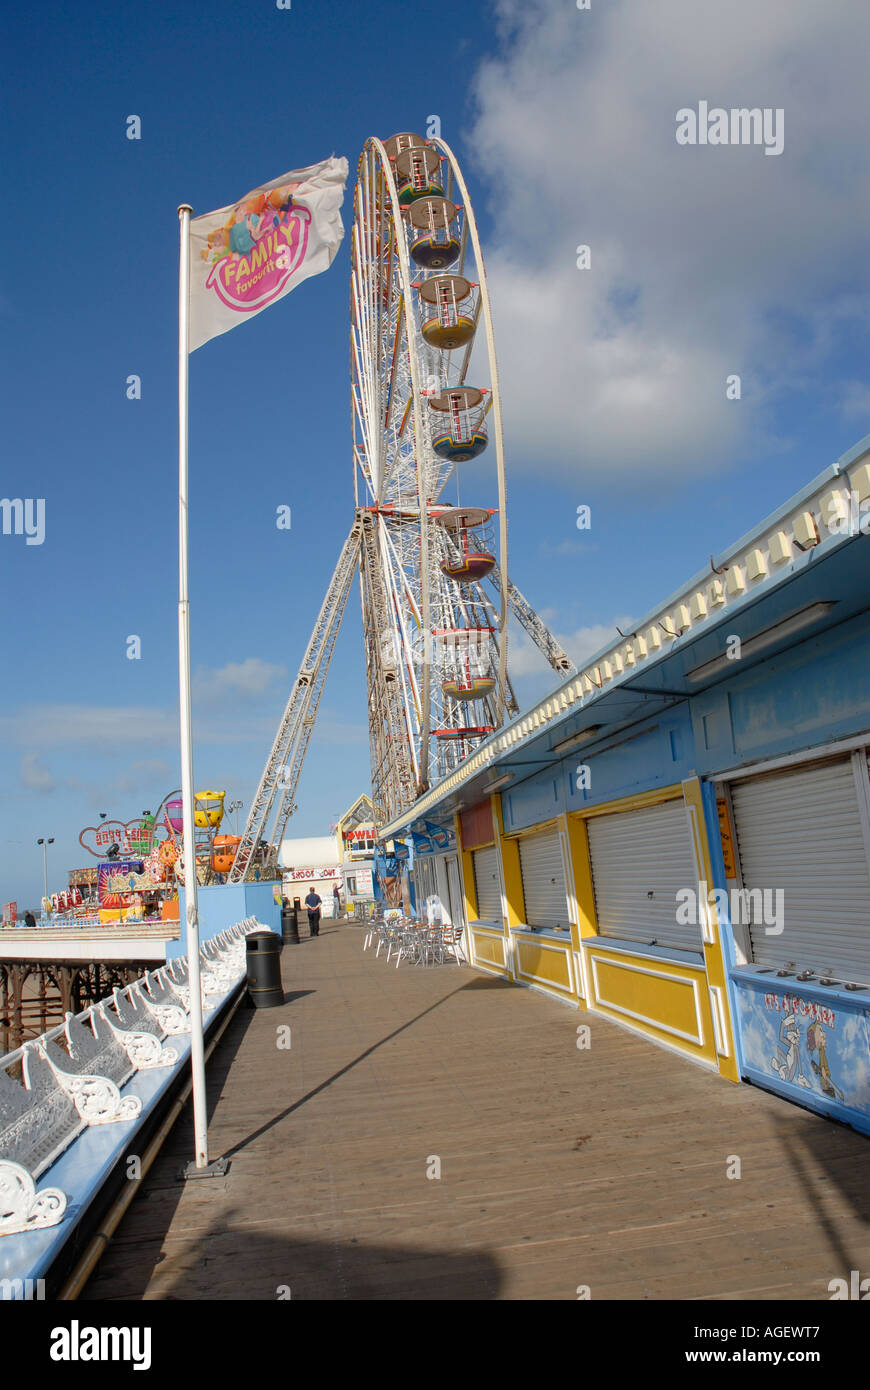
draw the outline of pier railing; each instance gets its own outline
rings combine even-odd
[[[189,1057],[189,974],[187,957],[178,957],[75,1015],[68,1014],[64,1023],[0,1057],[0,1274],[3,1287],[33,1287],[69,1236],[110,1171],[134,1148],[137,1130]],[[246,969],[246,935],[261,925],[249,917],[201,945],[201,986],[205,1028],[242,984]]]

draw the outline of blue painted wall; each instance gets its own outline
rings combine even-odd
[[[862,615],[742,673],[736,661],[734,678],[691,700],[698,773],[703,775],[747,762],[758,761],[861,733],[870,729],[870,617]]]
[[[556,762],[553,767],[528,779],[509,792],[502,792],[502,807],[505,830],[516,829],[549,820],[565,810],[565,768]]]
[[[631,729],[625,739],[609,749],[585,754],[582,748],[502,794],[505,830],[517,830],[550,820],[562,813],[677,782],[696,772],[701,778],[740,764],[759,761],[870,731],[870,616],[862,615],[744,672],[736,661],[734,677]],[[577,769],[582,763],[590,767],[591,785],[587,790],[577,788]]]
[[[200,923],[200,937],[202,941],[210,939],[226,928],[234,925],[249,916],[255,916],[262,925],[280,934],[280,906],[273,901],[274,883],[256,883],[209,885],[198,889],[197,895]],[[167,943],[167,960],[186,953],[186,901],[184,890],[180,889],[181,934],[178,940]]]
[[[614,746],[597,753],[584,753],[582,746],[559,763],[501,795],[505,830],[521,829],[551,819],[563,811],[571,811],[680,781],[695,770],[694,735],[687,701],[617,736]],[[577,789],[577,769],[580,764],[589,765],[590,787]]]

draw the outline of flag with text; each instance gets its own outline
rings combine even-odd
[[[344,235],[341,210],[348,170],[347,159],[332,156],[321,163],[286,174],[251,191],[236,204],[190,220],[190,352],[281,299],[306,278],[328,269]]]

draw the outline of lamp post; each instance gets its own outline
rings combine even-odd
[[[238,810],[242,807],[243,803],[241,800],[230,801],[226,811],[230,815],[234,815],[235,830],[236,836],[238,833]]]
[[[44,892],[43,897],[48,898],[47,887],[47,846],[55,842],[53,836],[48,838],[39,838],[36,843],[43,847],[44,873]]]

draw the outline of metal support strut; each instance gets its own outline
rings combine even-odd
[[[509,607],[528,635],[543,654],[554,671],[568,675],[576,673],[576,666],[557,641],[547,626],[521,593],[509,576],[507,582],[507,593]],[[499,569],[496,565],[487,577],[498,593],[500,590]]]
[[[249,813],[228,881],[235,884],[249,878],[258,845],[264,837],[270,846],[278,846],[294,806],[299,778],[359,557],[362,523],[358,513],[341,553],[291,692]],[[272,816],[272,833],[266,837],[265,830]]]

